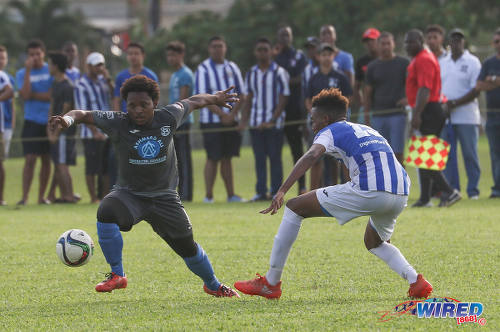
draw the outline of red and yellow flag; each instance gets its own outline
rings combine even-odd
[[[450,144],[444,140],[434,135],[429,135],[425,136],[411,136],[406,152],[405,165],[432,170],[443,170],[446,166],[450,149]]]

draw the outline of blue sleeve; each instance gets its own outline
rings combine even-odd
[[[21,90],[22,88],[23,83],[24,79],[24,74],[21,69],[16,74],[16,86],[17,90]]]
[[[114,95],[116,97],[120,97],[120,90],[123,83],[123,77],[122,73],[119,73],[116,78],[115,82]]]
[[[193,77],[187,72],[183,72],[179,78],[179,86],[181,87],[185,86],[189,86],[191,89],[193,85]]]
[[[354,73],[354,63],[353,56],[349,53],[346,52],[345,55],[345,70],[350,71],[348,72]]]
[[[489,62],[490,61],[486,60],[481,68],[481,70],[477,80],[480,81],[485,81],[486,78],[488,74],[488,66]]]

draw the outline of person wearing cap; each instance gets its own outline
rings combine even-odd
[[[75,108],[81,110],[103,110],[107,111],[111,110],[111,94],[109,74],[105,66],[105,58],[101,53],[93,52],[86,57],[87,71],[77,82],[75,89]],[[107,166],[107,154],[105,143],[107,137],[98,129],[92,125],[81,125],[80,129],[83,142],[85,158],[85,168],[86,182],[90,197],[91,203],[98,203],[100,198],[109,191],[109,180]],[[101,195],[97,194],[96,178],[101,177]]]
[[[319,39],[314,36],[308,36],[306,42],[304,46],[308,60],[306,67],[304,69],[302,76],[302,86],[305,94],[309,79],[317,72],[319,67],[318,56],[318,49],[320,45]]]
[[[481,69],[477,83],[476,89],[482,91],[486,91],[486,98],[487,116],[485,129],[489,144],[491,164],[493,180],[493,184],[490,198],[500,198],[500,28],[497,28],[493,35],[492,43],[496,53],[485,60]]]
[[[357,60],[355,64],[355,78],[353,100],[352,106],[359,109],[358,119],[353,117],[356,122],[363,121],[360,119],[363,112],[362,108],[363,102],[363,98],[362,93],[365,80],[365,74],[369,63],[376,59],[378,55],[378,44],[377,40],[380,36],[380,32],[375,28],[369,28],[362,34],[362,41],[367,53]]]
[[[50,106],[50,90],[53,80],[49,72],[48,64],[44,61],[45,53],[45,46],[42,41],[37,39],[29,42],[27,46],[27,56],[24,68],[20,69],[16,74],[16,83],[19,95],[24,100],[24,123],[21,136],[23,140],[23,150],[25,161],[22,178],[22,198],[16,205],[26,205],[28,201],[28,197],[34,174],[37,159],[41,158],[40,180],[38,198],[38,204],[51,204],[45,197],[45,194],[50,176],[51,161],[50,158],[50,146],[47,137],[47,130],[48,114]]]
[[[293,46],[293,36],[291,26],[284,26],[279,29],[277,38],[280,51],[275,58],[275,62],[287,71],[290,77],[289,81],[290,93],[285,109],[286,115],[286,121],[284,130],[292,155],[295,164],[303,155],[303,126],[300,122],[305,120],[305,113],[303,105],[302,82],[302,74],[307,64],[306,58],[302,51],[296,50]],[[306,192],[305,177],[301,177],[298,182],[298,188],[300,194]],[[290,124],[287,122],[293,122]]]
[[[407,133],[407,116],[405,108],[407,104],[405,93],[406,70],[409,64],[409,60],[394,53],[395,44],[393,35],[388,32],[383,32],[378,38],[379,57],[369,64],[365,75],[364,102],[365,123],[379,132],[388,142],[393,150],[396,157],[401,164],[403,163],[404,146]]]
[[[440,63],[442,59],[447,57],[449,53],[447,49],[443,47],[445,34],[445,29],[441,26],[437,24],[431,24],[426,27],[425,32],[425,42],[431,51],[435,56]]]
[[[465,35],[461,29],[452,29],[449,34],[450,54],[440,61],[442,85],[442,93],[448,98],[447,105],[450,115],[442,133],[442,138],[449,142],[451,147],[444,175],[454,189],[460,190],[460,182],[458,170],[457,149],[457,140],[460,144],[468,180],[467,191],[469,199],[478,199],[479,193],[478,187],[480,176],[480,168],[478,152],[479,127],[481,123],[478,101],[479,91],[475,89],[481,66],[480,60],[465,48]]]
[[[439,136],[445,122],[447,116],[441,105],[441,83],[440,68],[436,57],[428,50],[424,46],[424,37],[422,31],[413,29],[406,33],[404,41],[406,51],[412,58],[407,70],[406,87],[406,94],[408,103],[413,109],[411,125],[414,134],[431,135]],[[420,199],[411,207],[428,207],[433,205],[430,199],[431,191],[441,192],[441,198],[440,207],[449,207],[461,199],[460,192],[452,188],[449,184],[441,171],[434,170],[430,170],[419,168],[420,190]]]
[[[328,43],[322,43],[318,50],[319,68],[318,72],[311,77],[305,95],[305,101],[306,109],[311,113],[312,105],[312,99],[324,89],[337,88],[342,92],[342,95],[348,98],[352,96],[352,88],[347,78],[342,72],[338,71],[333,68],[333,59],[335,52],[334,48]],[[322,181],[323,167],[323,163],[320,159],[311,169],[311,186],[310,190],[316,189],[322,186],[323,181],[325,185],[333,185],[337,183],[338,173],[337,161],[333,158],[327,157],[324,162],[324,179]]]
[[[337,38],[335,26],[326,24],[328,25],[323,25],[320,29],[320,39],[321,43],[329,43],[334,49],[334,56],[333,63],[334,69],[344,73],[353,87],[354,83],[354,62],[352,54],[340,49],[336,45]]]

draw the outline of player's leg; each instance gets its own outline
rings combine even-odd
[[[397,217],[406,206],[407,196],[394,195],[387,193],[380,193],[379,203],[383,210],[372,214],[366,227],[364,238],[365,245],[368,250],[382,260],[395,272],[410,283],[409,295],[413,297],[428,297],[432,291],[432,285],[425,280],[422,275],[417,273],[413,267],[408,262],[397,247],[390,243],[390,238],[393,232]]]
[[[210,131],[218,128],[218,124],[201,124],[200,126],[202,130],[210,130],[207,132],[203,132],[203,145],[206,152],[206,161],[204,170],[205,190],[206,190],[204,202],[209,203],[213,203],[213,189],[216,178],[217,172],[218,163],[222,157],[222,146],[220,134],[219,132],[210,132]]]
[[[303,219],[311,217],[324,217],[326,216],[318,200],[316,191],[312,191],[289,200],[285,206],[281,224],[275,237],[270,259],[270,267],[264,278],[260,276],[258,278],[247,281],[239,281],[234,284],[236,288],[246,294],[263,296],[267,298],[279,298],[281,295],[281,276],[287,259],[292,246],[296,239]]]
[[[218,297],[226,297],[239,296],[235,291],[220,283],[216,277],[211,263],[206,253],[200,245],[193,240],[192,227],[189,218],[182,205],[178,197],[172,197],[167,196],[154,199],[154,206],[145,218],[159,236],[166,241],[169,246],[183,259],[188,268],[204,282],[204,289],[206,293]]]
[[[97,285],[96,290],[100,292],[108,292],[118,288],[125,288],[127,285],[127,280],[124,272],[122,260],[123,239],[120,231],[129,231],[132,227],[140,218],[140,214],[144,212],[148,208],[139,199],[134,197],[129,193],[125,191],[113,191],[102,200],[97,211],[97,231],[100,245],[102,252],[111,268],[111,272],[107,279]]]
[[[239,195],[235,194],[234,185],[234,180],[232,162],[232,158],[239,156],[241,143],[241,135],[233,126],[233,130],[220,133],[221,137],[221,147],[222,151],[221,168],[221,175],[224,182],[227,195],[227,202],[242,202],[244,201]]]

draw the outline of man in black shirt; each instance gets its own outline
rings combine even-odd
[[[344,74],[338,71],[333,68],[334,49],[329,43],[324,43],[320,45],[318,57],[319,59],[319,71],[311,77],[308,83],[305,102],[306,107],[309,113],[312,108],[312,98],[324,89],[333,88],[339,88],[343,96],[349,97],[352,96],[352,89],[348,79]],[[336,184],[338,175],[338,162],[332,158],[328,157],[325,160],[325,185]],[[322,187],[321,175],[323,172],[323,163],[319,160],[311,169],[311,190]]]
[[[363,98],[362,92],[365,79],[365,74],[369,63],[376,59],[378,55],[378,45],[377,40],[380,35],[380,31],[374,28],[369,28],[362,34],[362,41],[367,53],[357,60],[355,64],[355,79],[353,99],[352,106],[351,106],[353,113],[357,111],[357,114],[352,114],[351,117],[355,123],[361,121],[360,117],[362,112]]]
[[[115,148],[118,164],[118,180],[113,190],[101,201],[97,214],[97,230],[102,251],[112,270],[104,281],[95,286],[98,292],[107,292],[127,286],[127,279],[123,270],[122,259],[123,240],[120,231],[129,231],[133,225],[145,219],[151,225],[154,231],[168,243],[177,254],[183,258],[189,269],[203,280],[205,292],[216,297],[240,297],[235,291],[219,282],[215,276],[210,261],[200,245],[194,242],[191,223],[182,205],[176,190],[178,182],[177,163],[173,140],[174,133],[193,109],[209,106],[214,106],[231,108],[230,103],[239,101],[235,94],[229,92],[233,87],[212,95],[206,94],[196,95],[160,109],[155,109],[159,99],[159,87],[156,82],[142,75],[137,75],[125,81],[120,91],[122,99],[126,101],[127,113],[115,112],[73,110],[64,116],[55,116],[50,119],[51,127],[69,128],[75,123],[84,123],[96,126],[108,135]]]
[[[63,133],[59,131],[52,133],[49,130],[48,137],[51,143],[50,150],[52,159],[55,165],[53,177],[48,196],[48,200],[52,202],[69,203],[75,203],[77,200],[74,195],[71,175],[69,169],[69,165],[76,165],[76,154],[75,141],[76,127],[72,127]],[[68,66],[68,60],[66,56],[60,52],[51,52],[49,55],[49,72],[54,78],[51,90],[51,103],[49,111],[49,117],[57,115],[62,116],[72,109],[74,105],[74,88],[71,82],[65,73]],[[61,198],[57,199],[55,194],[57,185],[60,188]]]
[[[276,63],[287,71],[290,77],[289,83],[290,93],[287,104],[285,107],[286,117],[286,122],[294,122],[294,124],[285,124],[284,131],[293,156],[294,164],[298,161],[303,154],[302,129],[302,123],[296,123],[305,120],[305,113],[303,109],[302,89],[301,88],[302,74],[307,64],[306,58],[302,52],[293,48],[292,44],[293,40],[292,30],[290,26],[284,26],[278,30],[278,44],[280,51],[275,58]],[[299,184],[299,194],[306,192],[305,185],[305,178],[301,177],[298,182]]]

